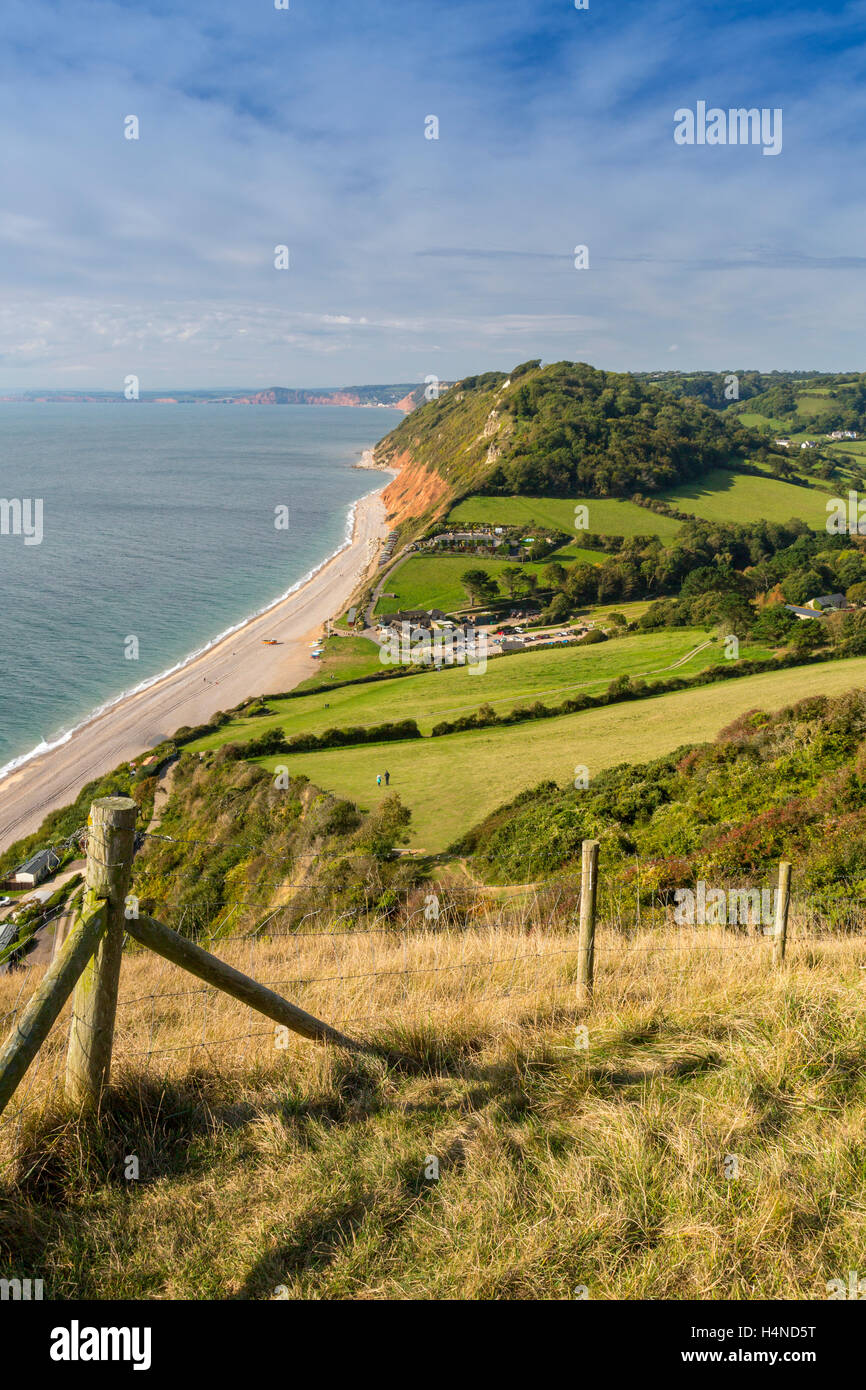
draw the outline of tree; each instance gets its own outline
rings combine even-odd
[[[588,563],[579,563],[570,567],[566,582],[566,591],[574,604],[579,605],[595,599],[598,591],[598,567]]]
[[[798,620],[798,625],[792,635],[790,646],[796,654],[807,654],[826,644],[828,636],[823,619],[810,619]]]
[[[485,570],[480,568],[466,570],[461,576],[461,581],[473,607],[493,598],[498,591],[498,587]]]
[[[797,605],[802,605],[810,598],[814,597],[821,593],[823,588],[823,582],[820,575],[812,568],[795,570],[784,578],[781,584],[782,592],[787,602]]]
[[[566,595],[562,593],[557,593],[545,611],[544,616],[549,623],[558,623],[567,620],[570,615],[571,609],[571,605],[569,600]]]
[[[509,596],[513,598],[518,589],[523,573],[522,569],[516,565],[507,565],[502,570],[500,576],[500,582],[505,588]]]
[[[392,793],[383,799],[378,808],[369,817],[366,823],[358,833],[356,842],[359,848],[366,849],[377,860],[389,859],[398,843],[406,843],[409,838],[405,831],[411,820],[411,810],[403,805],[398,794]]]
[[[545,587],[556,590],[562,589],[566,578],[566,571],[564,566],[558,562],[552,561],[545,565],[542,571],[542,579]]]

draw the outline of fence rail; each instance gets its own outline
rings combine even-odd
[[[772,925],[759,921],[761,936],[710,924],[705,932],[672,920],[669,902],[641,918],[640,901],[635,916],[598,876],[599,842],[584,841],[580,876],[502,897],[480,885],[433,894],[395,918],[337,916],[323,904],[298,920],[294,903],[237,904],[198,942],[130,907],[129,890],[134,852],[142,834],[134,829],[136,805],[125,797],[94,801],[88,824],[85,887],[73,925],[40,979],[38,969],[22,972],[36,983],[25,1003],[25,980],[0,1024],[11,1029],[0,1051],[0,1126],[21,1115],[31,1097],[62,1086],[67,1100],[79,1107],[98,1107],[108,1084],[115,1052],[124,1064],[243,1047],[245,1056],[280,1028],[308,1040],[355,1052],[395,1056],[395,1050],[354,1035],[360,1029],[423,1020],[434,1028],[450,1009],[491,1008],[511,999],[535,1016],[580,1018],[590,1010],[600,980],[606,993],[651,962],[667,975],[711,954],[738,963],[748,947],[751,959],[784,969],[788,944],[818,937],[816,904],[797,904],[791,895],[791,864],[781,862]],[[226,930],[234,915],[246,907],[262,920],[232,933]],[[193,977],[185,989],[164,975],[177,967]],[[65,1054],[57,1026],[69,1016]]]

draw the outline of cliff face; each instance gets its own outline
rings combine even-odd
[[[396,527],[408,519],[418,517],[430,512],[431,517],[445,512],[452,495],[452,489],[444,478],[422,463],[413,459],[408,450],[389,459],[389,465],[400,469],[398,476],[382,493],[389,525]]]
[[[233,403],[252,404],[256,405],[289,404],[356,406],[362,403],[360,395],[351,391],[337,390],[320,393],[300,389],[273,388],[245,396],[234,396],[230,398]]]

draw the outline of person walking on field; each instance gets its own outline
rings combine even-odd
[[[384,774],[385,781],[385,785],[388,786],[390,779],[390,773],[386,770]]]
[[[377,787],[378,785],[380,787],[382,783],[382,779],[381,774],[379,774],[376,779],[377,783]]]

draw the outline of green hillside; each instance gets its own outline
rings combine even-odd
[[[582,363],[561,362],[542,368],[536,360],[515,368],[509,376],[495,371],[463,380],[414,412],[378,445],[377,456],[382,462],[403,454],[435,471],[449,483],[458,497],[477,490],[505,495],[619,497],[655,491],[696,477],[767,446],[731,416],[721,415],[692,398],[677,399],[655,385],[627,374],[601,371]]]
[[[738,717],[715,744],[696,749],[687,755],[600,773],[583,789],[544,787],[488,818],[464,842],[498,883],[508,877],[520,882],[565,868],[579,858],[581,839],[590,836],[601,839],[603,871],[645,898],[695,881],[772,883],[780,856],[795,862],[798,887],[834,897],[863,899],[866,883],[866,693],[861,689],[831,700],[813,693],[777,714],[751,712]],[[640,883],[633,860],[641,860]]]
[[[591,646],[551,648],[514,654],[490,660],[485,671],[476,673],[468,666],[425,672],[267,702],[270,714],[232,718],[218,729],[187,745],[191,752],[214,750],[230,742],[246,743],[278,728],[289,737],[300,733],[319,732],[332,727],[375,726],[391,720],[415,719],[426,734],[437,721],[471,713],[484,703],[502,712],[543,697],[550,704],[579,690],[600,689],[622,676],[664,675],[676,667],[676,675],[690,676],[724,659],[721,642],[708,643],[708,633],[701,628],[674,628],[638,635],[629,635]],[[769,654],[765,646],[743,644],[742,658],[762,658]]]
[[[485,558],[481,561],[458,556],[411,556],[389,575],[385,588],[386,595],[378,600],[375,611],[377,616],[408,608],[438,608],[446,612],[464,609],[470,606],[470,600],[460,576],[481,564],[485,572],[498,582],[502,595],[506,592],[502,585],[503,572],[514,567],[514,561]],[[565,558],[578,559],[586,563],[599,564],[604,557],[602,551],[568,550],[562,552]],[[532,562],[521,565],[522,573],[533,575],[540,583],[544,564]]]
[[[836,429],[851,429],[861,433],[866,431],[866,374],[816,374],[809,377],[783,380],[752,396],[742,406],[734,407],[732,412],[745,423],[761,421],[775,429],[783,428],[792,433],[807,429],[826,433]]]
[[[448,523],[456,525],[474,523],[508,526],[539,526],[568,533],[572,531],[579,542],[581,531],[575,529],[576,507],[587,507],[587,525],[581,529],[591,534],[631,537],[642,536],[657,536],[664,540],[673,539],[681,524],[672,518],[654,513],[627,500],[580,497],[488,496],[472,495],[458,502],[449,512]]]
[[[729,470],[714,470],[698,481],[682,484],[663,493],[661,498],[677,509],[709,521],[727,522],[737,520],[746,523],[763,519],[772,522],[784,523],[796,518],[806,521],[815,531],[825,530],[827,518],[827,502],[832,493],[819,487],[796,486],[773,478],[733,473]]]
[[[752,709],[775,709],[812,694],[836,695],[866,684],[866,659],[860,658],[742,678],[720,687],[708,686],[540,721],[384,746],[365,746],[261,759],[270,771],[288,763],[294,776],[301,772],[327,790],[370,808],[381,796],[375,777],[387,767],[391,775],[391,789],[412,812],[411,844],[428,852],[442,851],[471,826],[522,791],[548,779],[561,786],[573,780],[576,766],[587,766],[590,776],[622,762],[639,762],[669,753],[686,744],[714,738],[725,725]]]

